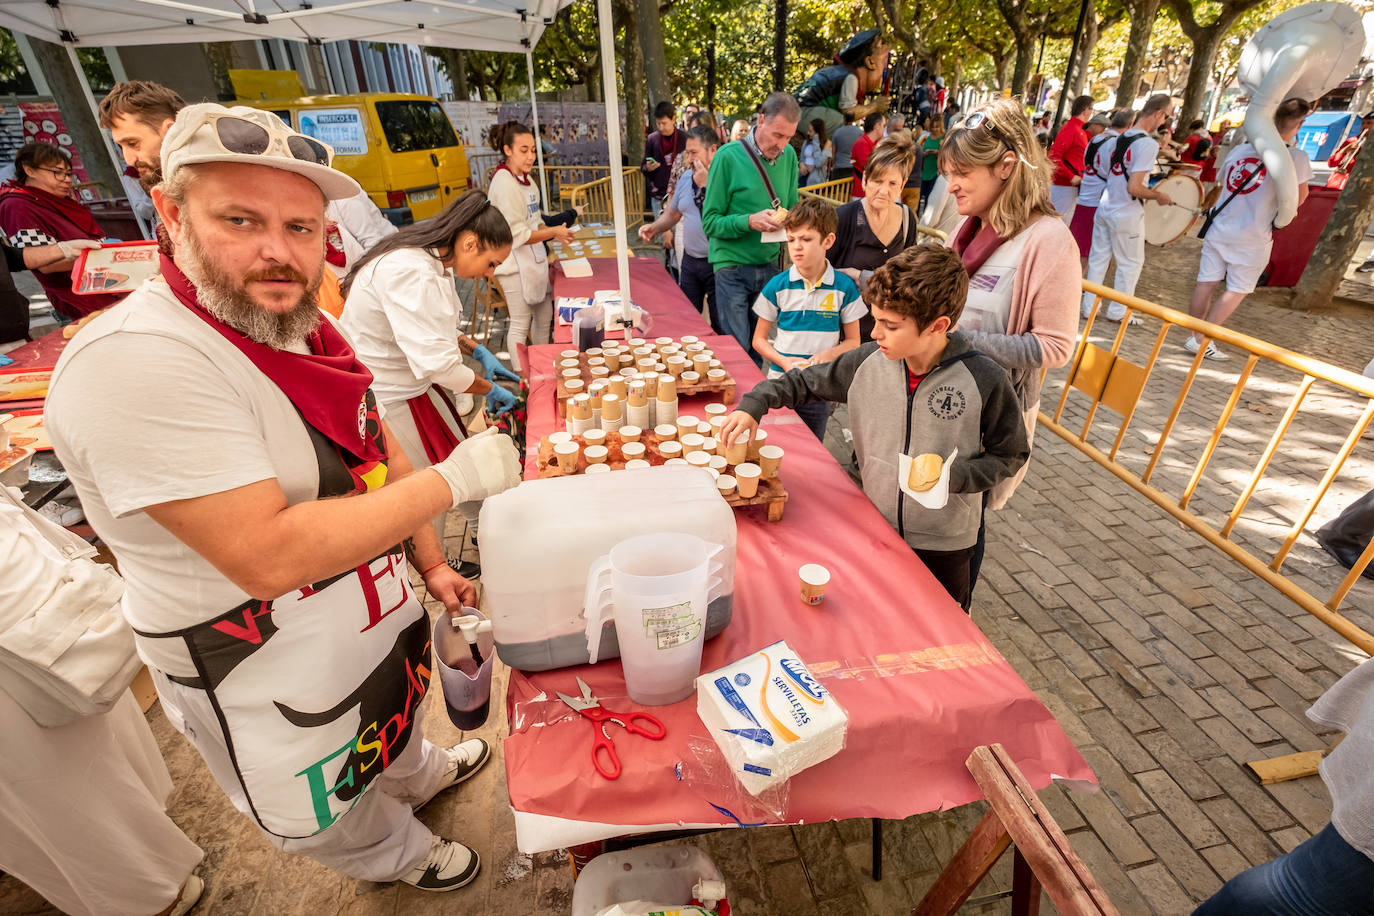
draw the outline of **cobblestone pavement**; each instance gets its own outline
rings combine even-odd
[[[1042,429],[1036,438],[1032,472],[1006,510],[990,516],[987,558],[973,617],[1062,723],[1101,779],[1101,792],[1077,795],[1052,786],[1041,796],[1122,913],[1185,914],[1235,873],[1294,847],[1328,822],[1331,804],[1318,777],[1261,787],[1241,767],[1245,761],[1327,746],[1333,736],[1304,717],[1309,702],[1362,658],[1347,642],[1056,436]],[[422,814],[433,829],[477,846],[485,866],[474,886],[447,896],[344,879],[306,860],[280,854],[232,810],[193,750],[155,707],[149,716],[177,784],[169,813],[206,851],[207,898],[197,913],[564,913],[571,899],[571,871],[562,855],[521,856],[516,850],[500,761]],[[886,824],[883,881],[870,878],[870,824],[857,821],[718,833],[688,841],[705,847],[725,872],[736,914],[907,913],[982,814],[980,804]],[[1236,540],[1252,551],[1273,553],[1359,411],[1355,401],[1318,386],[1237,526]],[[1297,373],[1261,366],[1250,381],[1190,507],[1214,525],[1225,517],[1286,405]],[[1374,355],[1374,313],[1342,302],[1319,314],[1299,315],[1282,307],[1283,293],[1263,290],[1240,307],[1231,327],[1357,371]],[[1155,484],[1178,496],[1244,361],[1231,361],[1205,364],[1157,469]],[[1142,469],[1190,360],[1179,338],[1168,340],[1120,451],[1122,463]],[[1199,244],[1186,239],[1168,250],[1150,249],[1138,294],[1174,307],[1187,307]],[[1305,529],[1310,532],[1374,483],[1369,441],[1364,439]],[[1294,580],[1324,598],[1342,575],[1306,533],[1283,567]],[[1011,887],[1006,856],[964,912],[1007,913],[1008,901],[987,896]],[[51,912],[33,893],[8,877],[0,882],[0,913]],[[1374,628],[1374,586],[1360,582],[1344,609],[1366,628]],[[434,691],[426,730],[435,742],[457,741]],[[1123,354],[1139,362],[1158,329],[1147,324],[1129,331]],[[1095,420],[1093,443],[1109,448],[1120,418],[1103,409]],[[837,410],[826,444],[844,455],[845,412]],[[1086,401],[1074,394],[1065,410],[1067,426],[1081,427]],[[1043,405],[1053,412],[1063,372],[1051,374]],[[480,734],[498,743],[505,730],[498,711]],[[1359,277],[1342,289],[1362,295],[1374,288]]]

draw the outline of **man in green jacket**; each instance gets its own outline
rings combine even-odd
[[[716,306],[720,311],[720,323],[758,363],[751,344],[755,319],[751,307],[768,281],[778,272],[783,215],[775,209],[790,209],[798,200],[798,158],[789,144],[800,120],[800,109],[792,95],[776,91],[765,100],[757,126],[743,140],[723,145],[711,163],[702,213],[703,228],[709,243],[709,260],[715,272]],[[758,168],[766,174],[776,197],[770,194]]]

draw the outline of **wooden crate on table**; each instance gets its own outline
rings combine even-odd
[[[760,478],[757,494],[752,497],[743,497],[737,492],[723,497],[732,508],[739,509],[755,506],[767,506],[767,521],[776,522],[782,519],[789,494],[783,486],[778,476]],[[540,440],[537,461],[537,475],[540,479],[563,476],[556,462],[552,442],[546,437]],[[611,467],[613,472],[625,470],[626,462],[621,451],[624,441],[618,432],[607,432],[603,442],[608,452],[606,463]],[[644,432],[638,441],[646,446],[644,459],[654,466],[662,466],[666,460],[658,453],[657,448],[662,439],[652,432]],[[583,436],[572,436],[580,448],[574,475],[585,473],[588,463],[583,452],[587,445]],[[727,466],[727,471],[732,473],[733,467]]]
[[[719,397],[721,403],[728,405],[734,402],[736,391],[736,383],[730,371],[725,368],[726,376],[715,383],[704,377],[695,384],[687,385],[678,379],[676,388],[679,399],[699,395],[709,395]],[[570,396],[566,389],[561,364],[563,358],[560,354],[554,361],[554,372],[557,380],[556,387],[556,395],[557,409],[559,417],[567,417],[567,402]],[[578,358],[583,386],[590,386],[593,379],[588,362],[588,355],[580,352]]]

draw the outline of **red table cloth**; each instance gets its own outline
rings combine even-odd
[[[762,506],[737,511],[738,553],[732,623],[704,647],[701,671],[708,672],[784,638],[849,714],[847,745],[839,754],[791,779],[784,816],[766,820],[796,823],[855,817],[898,818],[975,801],[982,796],[963,763],[974,747],[1000,741],[1038,789],[1053,776],[1091,781],[1091,770],[1053,717],[792,411],[773,411],[763,420],[771,442],[786,451],[779,476],[790,495],[782,522],[768,523]],[[615,782],[602,779],[591,767],[591,726],[556,698],[556,690],[575,695],[577,675],[612,709],[631,710],[618,659],[596,665],[529,674],[512,670],[507,695],[510,735],[505,741],[505,759],[519,847],[529,853],[613,836],[688,826],[736,824],[721,808],[749,822],[741,791],[693,776],[708,771],[692,748],[713,744],[691,698],[673,706],[648,708],[667,726],[667,738],[653,742],[611,726],[624,772]],[[531,376],[527,476],[535,474],[532,458],[540,438],[562,427],[554,407],[554,362],[561,345],[529,348],[525,364]],[[740,396],[763,377],[732,338],[712,336],[701,319],[687,331],[706,340],[735,377]],[[810,607],[799,600],[798,566],[815,562],[831,570],[824,603]],[[684,400],[679,412],[702,414],[705,397]]]
[[[652,326],[637,334],[643,337],[698,335],[711,331],[699,312],[693,308],[658,260],[647,257],[637,257],[629,261],[630,292],[633,302],[653,315]],[[592,297],[597,290],[618,289],[619,283],[616,262],[613,258],[588,259],[594,273],[592,277],[575,279],[564,276],[560,264],[552,266],[553,296],[558,297]],[[571,342],[571,326],[555,324],[553,340],[557,343]]]

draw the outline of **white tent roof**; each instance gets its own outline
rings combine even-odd
[[[522,53],[537,44],[549,20],[572,0],[414,0],[220,0],[3,0],[0,4],[0,26],[54,43],[64,43],[78,47],[270,39],[335,41],[344,40],[407,43],[440,47]]]

